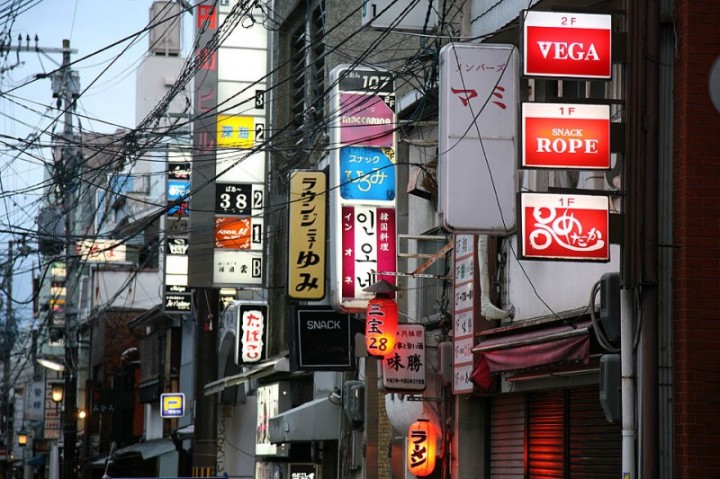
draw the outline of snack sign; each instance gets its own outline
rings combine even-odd
[[[611,15],[586,14],[533,11],[526,11],[523,22],[523,57],[524,63],[523,72],[525,76],[568,78],[611,79]]]
[[[584,105],[541,103],[523,103],[522,108],[522,167],[529,168],[599,169],[609,169],[611,165],[610,146],[610,105]]]

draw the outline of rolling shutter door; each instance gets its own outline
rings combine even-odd
[[[621,426],[607,423],[598,398],[598,388],[571,389],[569,400],[569,477],[573,479],[615,479],[621,476],[622,466],[622,445]]]
[[[490,479],[524,479],[524,445],[525,429],[524,396],[497,397],[492,401],[490,435]]]
[[[529,427],[528,440],[528,479],[564,479],[564,453],[565,445],[564,422],[564,391],[553,391],[551,392],[530,395],[528,399],[528,423]]]

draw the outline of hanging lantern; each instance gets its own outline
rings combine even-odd
[[[410,426],[407,441],[407,467],[409,472],[418,477],[428,476],[434,471],[435,467],[439,432],[436,426],[427,419],[419,419]]]
[[[369,300],[366,312],[366,327],[365,332],[366,348],[369,355],[384,357],[390,355],[394,349],[397,335],[398,315],[398,308],[396,303],[393,299],[380,295],[373,299]]]

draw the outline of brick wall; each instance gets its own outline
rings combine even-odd
[[[720,472],[720,407],[720,249],[720,114],[712,105],[708,91],[708,73],[720,50],[720,3],[714,0],[676,0],[675,28],[678,48],[675,68],[674,203],[674,310],[675,478],[716,478]]]

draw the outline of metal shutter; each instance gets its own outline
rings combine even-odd
[[[571,390],[569,396],[569,477],[573,479],[615,479],[621,476],[622,468],[622,448],[621,426],[607,423],[599,401],[598,389],[595,387]]]
[[[524,479],[524,447],[525,427],[524,396],[497,397],[491,403],[490,434],[490,479]]]
[[[530,395],[528,399],[528,479],[564,479],[564,453],[565,445],[564,422],[564,391],[554,391],[550,392]]]

